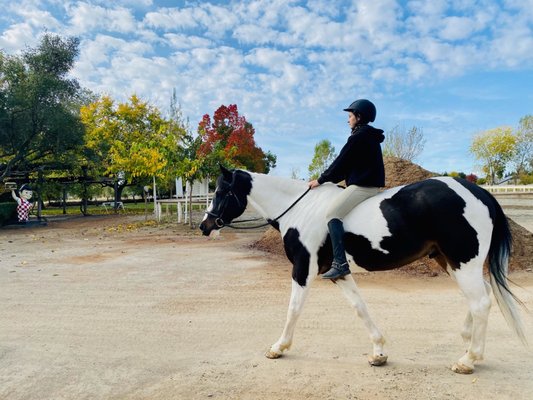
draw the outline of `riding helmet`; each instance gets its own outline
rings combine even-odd
[[[351,112],[355,114],[359,114],[363,122],[373,122],[376,117],[376,108],[374,104],[370,101],[366,99],[358,99],[351,104],[348,108],[344,109],[344,111]]]

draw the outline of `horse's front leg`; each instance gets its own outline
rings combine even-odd
[[[348,275],[343,279],[336,280],[337,285],[341,288],[344,294],[352,305],[356,310],[358,315],[363,321],[369,333],[369,335],[373,345],[373,352],[371,356],[369,356],[368,361],[372,366],[377,366],[384,365],[387,361],[388,356],[385,353],[383,348],[386,341],[380,331],[374,323],[369,314],[366,304],[360,294],[352,275]]]
[[[270,350],[265,353],[266,358],[275,359],[281,357],[284,350],[289,349],[292,343],[294,331],[297,320],[300,315],[309,292],[309,285],[301,286],[293,279],[292,282],[292,288],[290,301],[288,309],[286,322],[281,336],[277,342],[271,346]]]

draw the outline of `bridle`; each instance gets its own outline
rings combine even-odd
[[[232,197],[236,200],[239,207],[243,207],[240,201],[233,191],[232,186],[231,184],[228,191],[224,196],[218,208],[221,212],[217,213],[207,210],[206,214],[214,218],[215,218],[215,225],[219,228],[226,226],[230,225],[225,223],[222,217],[230,197]]]
[[[206,211],[206,214],[214,218],[215,218],[215,225],[220,229],[224,227],[228,227],[234,229],[254,229],[270,225],[277,221],[281,218],[297,204],[312,188],[309,188],[299,197],[282,213],[274,219],[268,219],[265,223],[253,226],[236,226],[233,224],[255,221],[262,219],[263,218],[258,218],[242,220],[237,220],[232,223],[225,223],[222,217],[230,197],[233,197],[237,202],[239,207],[242,207],[242,204],[232,189],[233,189],[233,184],[231,184],[229,189],[222,200],[220,205],[217,209],[222,210],[218,213],[211,211]]]

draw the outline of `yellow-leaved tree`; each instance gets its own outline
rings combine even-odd
[[[94,102],[81,108],[81,118],[86,128],[86,159],[93,176],[107,176],[114,179],[117,191],[116,196],[119,200],[123,189],[128,184],[140,183],[154,176],[161,179],[167,179],[171,176],[175,176],[177,165],[180,161],[179,153],[181,140],[185,132],[183,128],[162,117],[158,109],[139,99],[136,95],[132,95],[128,102],[116,104],[110,97],[105,96]]]
[[[475,136],[470,148],[471,153],[479,160],[483,163],[482,168],[486,175],[488,184],[492,184],[496,183],[496,178],[502,178],[506,168],[507,164],[512,158],[514,154],[517,141],[516,135],[514,135],[511,127],[499,127],[481,132]]]

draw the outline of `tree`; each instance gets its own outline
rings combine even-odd
[[[299,180],[304,178],[300,178],[300,172],[299,168],[293,166],[292,168],[291,166],[291,171],[290,178],[295,180]]]
[[[86,128],[87,163],[94,169],[92,175],[105,175],[113,177],[118,184],[118,199],[126,184],[131,183],[154,176],[158,178],[167,179],[175,176],[175,171],[179,162],[177,155],[181,140],[185,133],[181,127],[164,119],[158,109],[141,100],[133,94],[128,102],[116,105],[110,97],[104,96],[99,100],[81,108],[81,115]]]
[[[336,157],[335,150],[330,141],[326,139],[320,141],[315,145],[313,158],[308,168],[309,175],[310,179],[317,179],[328,167],[331,163]]]
[[[478,178],[475,174],[471,173],[467,175],[466,175],[465,179],[470,182],[475,183],[477,183],[478,179]]]
[[[471,153],[479,160],[483,163],[482,168],[486,175],[488,184],[492,184],[496,183],[496,178],[502,178],[506,168],[507,163],[511,160],[514,154],[517,139],[510,127],[498,127],[477,134],[474,138],[470,148]]]
[[[276,156],[269,152],[265,152],[256,145],[254,137],[255,131],[252,124],[246,121],[244,116],[239,115],[237,105],[233,104],[228,106],[222,105],[215,112],[212,120],[208,113],[204,115],[198,127],[198,132],[202,142],[198,150],[198,157],[202,159],[211,175],[218,175],[218,163],[223,163],[231,166],[245,168],[251,171],[264,173],[268,173],[270,169],[275,167]]]
[[[533,170],[533,115],[527,115],[520,119],[520,124],[516,134],[517,139],[513,158],[513,162],[515,166],[517,175],[522,176],[531,173]]]
[[[80,120],[79,107],[83,99],[83,94],[77,81],[67,77],[79,52],[79,40],[75,38],[63,39],[56,35],[45,34],[36,48],[26,50],[19,56],[9,56],[0,52],[0,179],[8,176],[13,169],[34,170],[43,166],[65,161],[67,153],[83,144],[83,126]]]
[[[408,130],[399,126],[396,126],[385,135],[385,139],[383,147],[383,155],[390,157],[397,157],[408,161],[412,161],[421,154],[425,145],[425,140],[422,129],[414,126]]]

